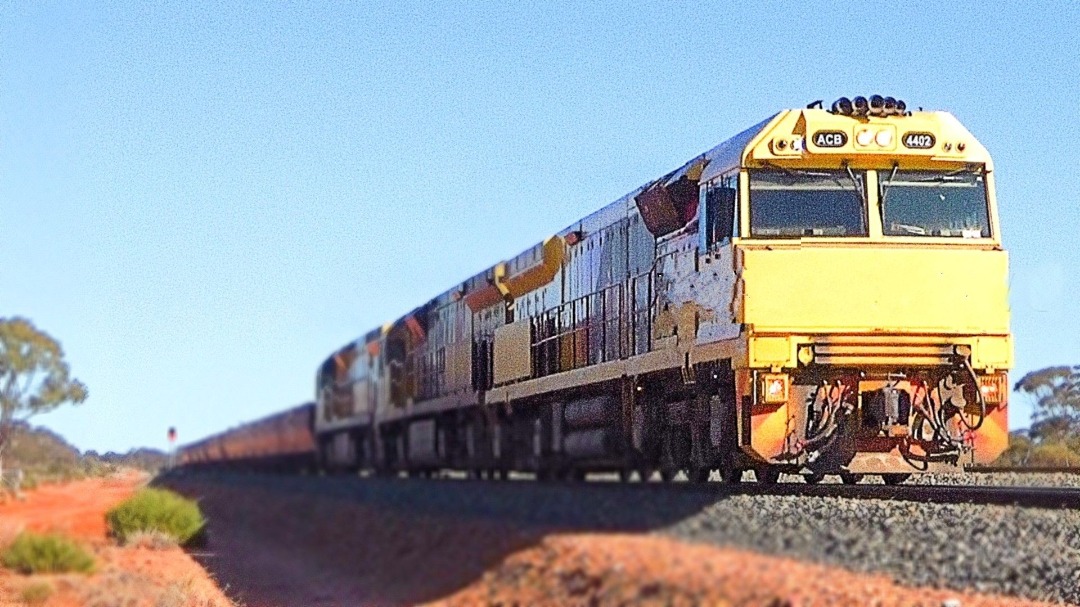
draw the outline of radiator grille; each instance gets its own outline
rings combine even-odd
[[[863,365],[877,366],[881,365],[898,366],[938,366],[949,363],[954,355],[954,345],[945,343],[905,343],[893,344],[846,342],[813,343],[814,362],[820,364],[844,366]]]

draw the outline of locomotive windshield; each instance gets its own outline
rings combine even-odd
[[[892,170],[880,172],[880,195],[884,235],[889,236],[920,236],[970,238],[988,238],[990,234],[985,176],[982,170],[945,172]]]
[[[750,212],[751,236],[763,238],[798,238],[812,236],[850,237],[855,236],[868,236],[865,194],[865,173],[849,171],[769,169],[750,171]]]

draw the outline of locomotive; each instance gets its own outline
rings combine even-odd
[[[781,111],[518,254],[495,264],[332,353],[316,372],[315,403],[305,406],[309,462],[326,469],[424,475],[449,468],[488,478],[529,471],[542,479],[580,479],[592,471],[670,480],[680,473],[696,483],[716,474],[725,482],[739,482],[747,470],[767,484],[787,472],[814,483],[831,473],[850,483],[872,474],[894,484],[917,472],[945,471],[993,461],[1007,446],[1007,372],[1013,362],[1007,295],[1007,254],[1002,245],[990,155],[949,112],[908,111],[903,101],[876,95]],[[228,433],[184,449],[182,462],[271,462],[274,446],[224,457]]]

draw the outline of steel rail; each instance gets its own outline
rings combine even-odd
[[[886,485],[851,485],[833,484],[811,485],[792,483],[779,483],[772,485],[754,483],[731,486],[730,491],[734,494],[821,497],[922,502],[922,503],[991,505],[1051,509],[1080,509],[1080,489],[1072,488],[965,485],[922,485],[918,484]]]

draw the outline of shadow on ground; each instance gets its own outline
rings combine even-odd
[[[442,599],[473,582],[512,553],[539,543],[545,535],[557,532],[639,532],[670,526],[729,495],[718,488],[704,490],[681,486],[593,483],[586,485],[548,485],[522,481],[494,482],[272,476],[205,473],[162,478],[156,482],[198,499],[209,521],[208,543],[194,555],[236,601],[247,607],[298,605],[409,605]]]

